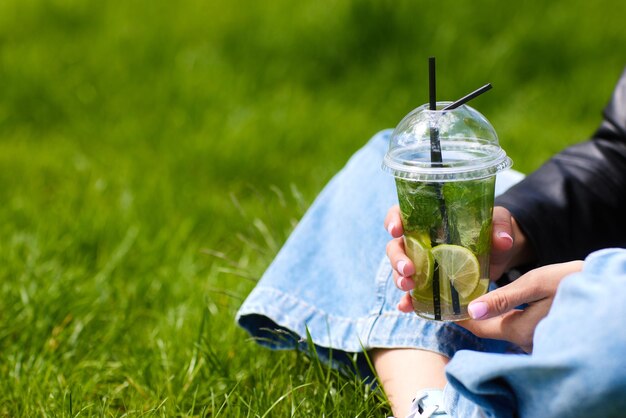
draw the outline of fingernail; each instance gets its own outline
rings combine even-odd
[[[401,276],[397,279],[396,283],[398,288],[402,290],[404,290],[405,280],[405,278]]]
[[[390,235],[393,235],[392,231],[395,226],[396,225],[392,222],[390,223],[389,223],[387,227],[387,231],[388,231]]]
[[[406,275],[404,271],[405,268],[407,263],[403,260],[399,260],[397,264],[397,269],[400,274],[404,276]]]
[[[488,311],[488,304],[484,302],[477,302],[475,303],[471,303],[468,307],[468,312],[471,318],[474,319],[480,319],[486,315]]]
[[[502,232],[498,232],[497,235],[500,239],[501,238],[508,240],[512,243],[513,243],[513,239],[510,234],[506,233],[508,232],[500,231]]]

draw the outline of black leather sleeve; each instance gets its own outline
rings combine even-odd
[[[507,208],[514,216],[533,247],[537,265],[541,265],[583,258],[594,250],[610,247],[626,247],[626,69],[620,79],[610,102],[604,111],[604,119],[600,127],[589,141],[569,147],[552,158],[536,171],[497,199],[496,204]]]

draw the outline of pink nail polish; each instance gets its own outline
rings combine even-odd
[[[398,288],[402,290],[404,290],[405,281],[404,277],[401,276],[397,279],[396,283]]]
[[[474,319],[480,319],[484,317],[487,313],[488,311],[488,304],[484,302],[474,302],[476,303],[471,303],[468,307],[468,312],[471,318]]]
[[[501,231],[497,233],[497,236],[500,238],[506,239],[513,243],[513,239],[510,234],[506,233],[508,232]]]
[[[404,271],[405,268],[407,263],[403,260],[399,260],[397,264],[397,268],[398,272],[404,276],[405,275],[406,275]]]
[[[387,230],[389,234],[393,236],[393,232],[392,234],[393,229],[395,226],[395,224],[393,223],[389,223],[387,227]]]

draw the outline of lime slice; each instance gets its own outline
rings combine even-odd
[[[430,250],[430,243],[428,240],[428,245],[413,236],[404,236],[405,246],[405,250],[407,255],[412,261],[415,267],[416,273],[412,276],[415,284],[415,290],[420,291],[431,286],[434,268],[434,260]]]
[[[468,296],[467,296],[466,300],[468,303],[477,298],[487,293],[488,287],[490,282],[488,278],[483,278],[479,280],[478,284],[472,293]]]
[[[439,276],[442,282],[442,295],[446,295],[450,292],[444,292],[444,288],[448,281],[453,285],[461,297],[467,299],[476,289],[479,283],[480,277],[480,273],[479,262],[473,253],[464,247],[456,245],[443,244],[431,249],[432,255],[439,265],[440,274]]]

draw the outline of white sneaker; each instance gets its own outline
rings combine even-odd
[[[439,389],[425,389],[420,391],[419,391],[411,406],[409,413],[405,418],[416,418],[420,417],[427,418],[452,418],[444,409],[443,396],[443,390]]]

